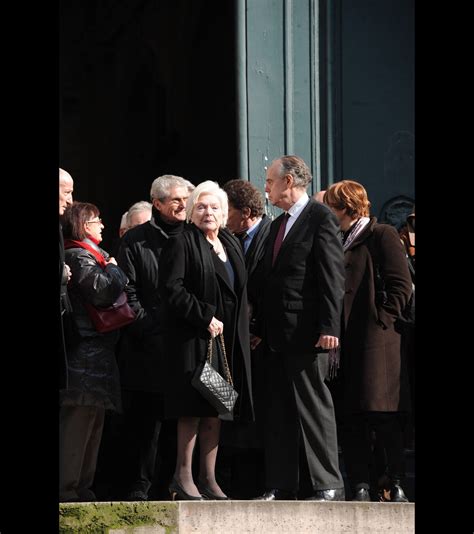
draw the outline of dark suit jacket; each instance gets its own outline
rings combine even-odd
[[[245,261],[249,279],[255,271],[259,263],[264,257],[266,243],[270,230],[271,220],[268,216],[264,214],[255,234],[245,255]]]
[[[283,214],[272,223],[264,259],[262,286],[263,286],[263,337],[268,346],[275,351],[307,354],[319,352],[314,346],[321,334],[339,336],[341,315],[344,292],[344,261],[342,245],[338,236],[339,226],[335,216],[328,207],[311,198],[286,236],[273,267],[272,262],[273,247]]]
[[[263,260],[271,224],[271,220],[267,215],[263,215],[262,219],[259,225],[247,251],[245,255],[245,260],[248,276],[247,289],[248,299],[253,309],[253,317],[258,316],[258,303],[261,292],[259,271],[263,266]],[[253,331],[252,322],[251,329]]]

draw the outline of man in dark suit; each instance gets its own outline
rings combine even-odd
[[[302,159],[296,156],[284,156],[273,161],[267,172],[265,190],[271,203],[285,211],[272,223],[264,258],[261,281],[263,296],[260,318],[260,331],[263,342],[266,379],[265,447],[266,491],[258,500],[296,499],[299,489],[299,468],[300,458],[306,461],[313,489],[308,500],[325,501],[344,500],[344,485],[338,463],[338,449],[333,401],[325,380],[329,367],[328,350],[336,349],[339,343],[341,311],[344,292],[344,266],[342,245],[338,237],[338,221],[328,207],[307,196],[306,189],[312,179],[310,170]]]
[[[257,268],[264,255],[266,243],[270,228],[271,220],[264,212],[264,199],[262,193],[251,182],[240,179],[235,179],[227,182],[223,187],[228,196],[229,208],[227,227],[240,240],[244,254],[248,277],[247,289],[251,305],[256,306],[258,290],[256,286],[257,281],[255,276]]]
[[[265,489],[264,476],[263,433],[261,422],[264,403],[263,391],[265,380],[265,371],[262,360],[261,345],[251,352],[252,383],[255,417],[255,422],[242,423],[234,421],[230,426],[223,425],[222,438],[225,447],[227,437],[233,452],[231,472],[231,492],[234,498],[247,499],[260,494]],[[223,188],[227,194],[229,205],[227,227],[240,241],[243,249],[248,277],[247,287],[251,340],[254,318],[257,314],[257,309],[259,289],[258,284],[257,268],[263,258],[271,223],[271,219],[264,213],[265,201],[262,193],[250,181],[235,179],[225,183]]]

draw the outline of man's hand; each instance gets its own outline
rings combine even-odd
[[[63,271],[63,281],[65,282],[69,282],[71,278],[72,274],[70,267],[66,264],[64,264]]]
[[[339,346],[339,342],[338,338],[334,336],[324,335],[321,334],[316,344],[315,343],[315,347],[320,347],[323,349],[335,349]]]

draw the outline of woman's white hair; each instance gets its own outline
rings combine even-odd
[[[216,196],[220,203],[222,214],[222,222],[221,227],[226,227],[228,216],[228,200],[227,193],[220,187],[218,183],[209,180],[198,184],[194,190],[191,193],[186,205],[187,222],[191,221],[191,219],[194,208],[198,201],[199,197],[205,194],[210,194]]]

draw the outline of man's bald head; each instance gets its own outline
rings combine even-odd
[[[324,195],[326,191],[325,190],[321,190],[313,195],[313,198],[317,201],[323,203],[324,201]]]
[[[60,168],[59,169],[59,215],[63,215],[65,210],[68,206],[72,205],[73,200],[72,196],[73,190],[73,180],[70,174],[66,171]]]

